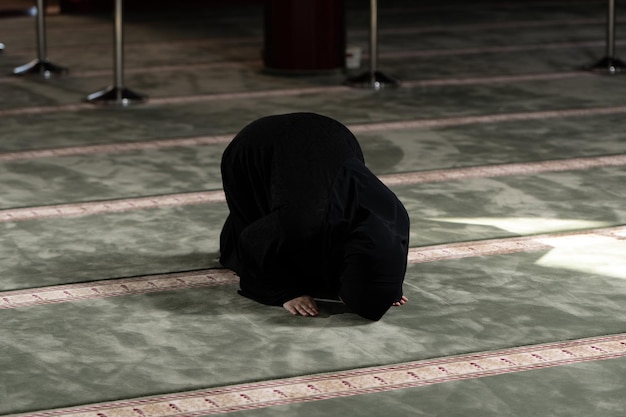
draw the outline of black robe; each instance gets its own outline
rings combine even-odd
[[[395,195],[365,166],[362,151],[356,139],[344,125],[332,119],[312,113],[296,113],[262,118],[250,123],[232,141],[223,154],[221,166],[224,190],[230,212],[220,236],[220,262],[240,275],[240,294],[264,304],[279,305],[302,294],[319,298],[339,298],[359,315],[372,320],[379,320],[393,303],[401,299],[408,246],[409,220],[405,209]]]

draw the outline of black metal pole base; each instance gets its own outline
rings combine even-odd
[[[53,75],[63,75],[68,73],[68,69],[54,64],[48,61],[36,59],[28,63],[14,69],[13,74],[18,76],[27,75],[37,75],[42,77],[46,79],[50,79]]]
[[[93,93],[87,96],[86,101],[96,104],[115,105],[127,106],[133,104],[141,103],[147,100],[147,97],[138,93],[132,91],[127,88],[111,86]]]
[[[399,86],[399,81],[392,78],[379,71],[373,71],[375,72],[368,71],[358,76],[350,78],[346,80],[345,84],[352,87],[363,88],[371,88],[377,90],[385,88],[394,88]]]
[[[591,71],[601,71],[606,72],[611,75],[614,75],[626,70],[626,63],[616,58],[610,57],[608,56],[601,59],[594,64],[584,67],[583,69]]]

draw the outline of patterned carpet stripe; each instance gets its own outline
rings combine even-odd
[[[439,56],[456,55],[487,54],[520,52],[542,50],[593,47],[600,47],[605,44],[605,41],[595,40],[590,41],[564,42],[558,42],[539,44],[512,45],[502,46],[467,48],[451,49],[440,49],[411,51],[411,50],[391,52],[380,54],[385,58],[392,59]],[[623,45],[625,42],[617,40],[615,45]]]
[[[148,67],[133,67],[125,69],[125,74],[140,74],[157,73],[178,72],[184,70],[199,70],[238,68],[243,69],[252,67],[257,68],[263,65],[262,61],[258,60],[242,60],[238,61],[223,61],[182,65],[164,65]],[[467,54],[492,53],[499,52],[493,48],[480,48],[445,50],[432,50],[405,52],[400,52],[385,54],[390,58],[403,57],[399,54],[407,54],[411,56],[434,56],[462,54]],[[81,78],[96,77],[109,75],[113,72],[108,67],[107,69],[80,71],[71,71],[72,77]],[[29,82],[29,78],[19,77],[0,76],[0,84],[16,84]],[[555,73],[555,75],[572,74],[568,76],[581,76],[590,75],[590,73],[578,71],[572,72]],[[407,87],[420,81],[409,81],[401,84]],[[532,45],[527,45],[526,49],[540,49],[540,46]],[[368,55],[364,52],[363,59],[367,59]],[[75,46],[74,49],[83,48],[82,46]],[[571,47],[577,46],[576,43],[568,46]],[[50,106],[50,111],[53,111],[54,106]],[[348,87],[341,88],[347,91]],[[149,44],[156,45],[154,42]],[[444,51],[448,51],[447,55]]]
[[[139,142],[114,143],[108,144],[80,146],[71,147],[24,151],[0,153],[0,161],[12,161],[54,157],[77,156],[83,155],[137,151],[175,147],[184,147],[201,146],[231,142],[234,134],[227,135],[205,136],[186,138],[178,138]]]
[[[563,25],[568,26],[577,25],[601,25],[606,23],[606,19],[602,18],[579,18],[566,20],[562,19],[543,20],[491,22],[485,23],[439,25],[410,27],[379,28],[379,33],[383,35],[400,35],[421,34],[433,32],[446,32],[450,33],[480,31],[499,29],[526,28],[539,28],[546,27],[550,28]],[[356,34],[365,35],[370,32],[364,30],[356,31],[349,32],[354,35]],[[626,20],[617,18],[616,23],[624,23]]]
[[[626,165],[626,154],[616,155],[521,163],[503,164],[498,165],[436,170],[417,172],[381,175],[380,179],[389,186],[405,185],[469,179],[517,175],[525,175],[549,172],[554,172]],[[10,222],[62,217],[80,216],[120,212],[136,210],[173,207],[197,204],[203,204],[225,202],[225,197],[222,190],[216,190],[124,199],[103,201],[54,205],[0,210],[0,222]]]
[[[255,91],[250,91],[231,93],[220,93],[173,97],[151,97],[147,105],[166,105],[228,100],[234,100],[276,97],[284,97],[311,94],[323,94],[352,91],[350,87],[338,85],[333,86]],[[419,81],[409,81],[403,82],[404,88],[417,87],[426,87],[430,85],[440,86],[445,85],[476,84],[499,82],[515,82],[519,77],[519,81],[581,77],[589,77],[591,73],[580,71],[573,72],[551,73],[530,75],[508,76],[500,76],[465,79],[472,81],[463,81],[464,79],[458,79]],[[89,103],[71,103],[58,105],[26,107],[7,109],[0,109],[0,117],[51,113],[56,112],[72,112],[84,110],[94,110],[102,107]]]
[[[33,306],[119,296],[192,288],[238,284],[238,278],[232,271],[225,269],[209,269],[187,272],[142,276],[133,278],[113,279],[47,287],[0,292],[0,309],[14,309]],[[413,248],[409,249],[408,262],[413,264],[479,256],[488,256],[551,249],[550,239],[561,239],[565,237],[608,236],[618,239],[626,239],[626,226],[606,228],[580,231],[555,233],[529,236],[447,244]]]
[[[18,415],[22,417],[111,417],[134,416],[167,417],[211,415],[283,405],[424,386],[454,381],[458,381],[585,362],[626,357],[626,333],[608,336],[529,346],[482,353],[464,355],[322,374],[213,388],[204,390],[110,402]]]
[[[42,305],[91,299],[158,292],[181,289],[217,286],[217,285],[238,284],[239,279],[232,271],[225,269],[211,269],[205,270],[144,276],[129,278],[104,280],[23,290],[0,292],[0,309],[12,309],[38,305]]]
[[[476,124],[497,123],[515,121],[540,120],[555,118],[596,116],[601,115],[619,114],[626,113],[626,106],[621,106],[617,107],[598,108],[578,109],[556,110],[552,111],[548,110],[533,112],[497,114],[435,119],[416,120],[410,121],[385,122],[373,124],[362,124],[348,126],[355,133],[405,129],[424,128],[442,127],[472,124]]]
[[[577,109],[554,111],[531,112],[481,116],[460,117],[379,123],[361,124],[348,126],[354,133],[383,131],[388,129],[398,130],[416,128],[425,128],[524,120],[533,120],[551,118],[589,116],[608,114],[618,114],[626,112],[625,107],[611,107],[609,108]],[[174,147],[200,146],[221,143],[227,143],[234,137],[235,133],[223,135],[165,139],[152,141],[105,144],[0,153],[0,161],[14,161],[41,158],[124,152]],[[237,93],[216,94],[188,97],[153,99],[153,102],[165,101],[172,102],[179,102],[258,98],[272,96],[282,96],[343,90],[348,87],[320,87],[316,88]],[[556,74],[544,74],[490,77],[490,83],[539,80],[550,80],[581,76],[581,73],[560,73]],[[485,82],[484,78],[460,78],[458,79],[441,79],[405,82],[405,86],[410,88],[449,85],[471,85]],[[70,105],[67,109],[88,109],[83,105]],[[27,108],[16,111],[38,112],[37,108]],[[10,112],[14,110],[0,110],[0,116],[5,112]]]
[[[212,191],[166,195],[162,196],[133,198],[117,200],[45,206],[15,209],[0,210],[0,222],[7,222],[42,219],[48,218],[80,216],[121,212],[137,210],[176,207],[188,205],[213,203],[226,201],[222,190]]]
[[[388,186],[392,186],[460,180],[475,178],[488,178],[504,176],[521,175],[576,170],[582,170],[594,168],[626,165],[626,154],[604,156],[575,158],[560,160],[551,160],[532,162],[502,164],[498,165],[487,165],[474,167],[443,169],[428,171],[393,174],[380,176],[381,180]]]

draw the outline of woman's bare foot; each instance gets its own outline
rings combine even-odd
[[[408,298],[404,296],[402,296],[401,300],[398,301],[393,303],[392,306],[401,306],[408,302]]]
[[[294,315],[309,316],[316,316],[319,314],[319,310],[314,298],[307,295],[304,295],[285,302],[283,306],[287,311]]]

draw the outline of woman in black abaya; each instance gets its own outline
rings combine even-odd
[[[263,304],[282,306],[294,315],[314,316],[319,313],[315,298],[340,299],[354,312],[370,320],[379,320],[392,305],[400,306],[407,301],[402,292],[408,249],[409,220],[406,210],[396,196],[365,166],[362,152],[356,139],[344,125],[327,117],[311,113],[294,113],[262,118],[249,124],[232,141],[223,154],[221,166],[224,190],[230,212],[222,231],[220,240],[221,264],[237,272],[240,278],[240,294]]]

